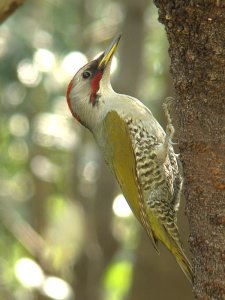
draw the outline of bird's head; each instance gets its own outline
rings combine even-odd
[[[106,91],[111,89],[110,78],[110,67],[112,58],[115,51],[119,42],[121,35],[118,35],[112,42],[105,52],[104,52],[96,59],[91,61],[82,67],[75,75],[72,79],[68,86],[67,91],[67,102],[71,112],[74,117],[86,127],[90,127],[89,123],[90,123],[92,119],[97,117],[97,112],[101,103],[101,94]]]

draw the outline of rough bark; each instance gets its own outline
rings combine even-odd
[[[26,0],[1,0],[0,3],[0,24],[6,19],[13,13],[14,13],[16,9],[20,7],[25,1]]]
[[[193,255],[193,261],[195,282],[194,287],[194,295],[196,299],[206,300],[211,299],[224,299],[225,295],[225,258],[224,254],[225,244],[225,232],[224,228],[225,220],[225,109],[225,39],[224,35],[225,23],[225,2],[212,0],[200,1],[180,1],[154,0],[155,4],[159,9],[159,19],[165,26],[170,46],[169,52],[171,59],[171,70],[175,91],[175,100],[171,108],[180,149],[180,155],[183,166],[185,182],[184,190],[186,199],[186,209],[190,227],[190,237],[189,242],[191,251]]]

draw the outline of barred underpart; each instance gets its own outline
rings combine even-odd
[[[176,217],[175,212],[179,207],[181,187],[182,187],[182,178],[178,169],[177,158],[171,145],[165,145],[159,142],[155,136],[149,133],[147,129],[143,125],[141,121],[135,123],[131,118],[127,118],[126,123],[130,132],[131,139],[136,161],[136,173],[147,204],[151,209],[156,210],[156,213],[161,216],[162,223],[167,222],[174,222]],[[161,155],[159,155],[159,150],[160,152],[166,151],[164,160],[161,159]]]

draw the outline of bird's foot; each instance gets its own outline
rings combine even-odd
[[[178,143],[173,142],[172,140],[174,136],[175,132],[175,129],[173,125],[172,126],[172,121],[171,116],[169,110],[171,105],[174,101],[174,98],[172,97],[167,97],[165,100],[165,101],[162,106],[163,106],[164,111],[167,123],[166,130],[166,136],[165,143],[172,145],[176,145]]]

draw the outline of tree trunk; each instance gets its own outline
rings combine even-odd
[[[180,149],[180,156],[183,166],[185,184],[184,189],[186,200],[186,209],[190,227],[190,237],[189,242],[193,258],[194,275],[195,279],[194,290],[194,295],[196,299],[206,300],[211,299],[224,299],[225,295],[225,258],[224,252],[225,246],[225,233],[224,229],[225,219],[225,108],[225,35],[225,1],[208,0],[202,1],[180,1],[154,0],[155,4],[159,9],[159,19],[165,26],[170,46],[169,52],[171,59],[171,70],[175,91],[175,100],[172,104],[171,109]]]

